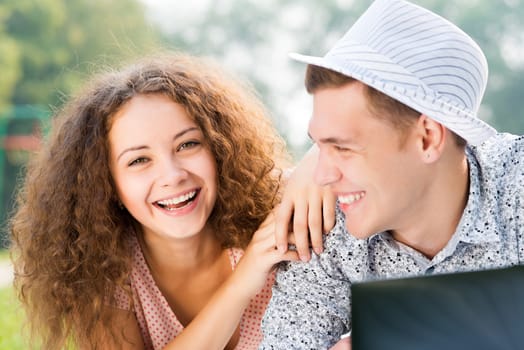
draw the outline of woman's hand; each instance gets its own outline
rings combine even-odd
[[[279,252],[275,247],[274,216],[272,212],[257,230],[232,274],[220,287],[211,298],[206,305],[181,333],[168,344],[164,349],[223,349],[236,329],[244,311],[252,299],[265,285],[269,274],[277,263],[284,260],[298,260],[298,255],[295,251]]]
[[[233,274],[232,278],[237,280],[242,286],[241,287],[244,292],[249,294],[250,299],[252,297],[262,289],[266,282],[267,277],[277,263],[283,261],[295,261],[299,259],[296,251],[280,251],[276,249],[275,232],[275,214],[271,212],[253,236],[251,240]]]
[[[330,350],[350,350],[352,349],[351,342],[351,338],[349,337],[345,337],[347,338],[342,339],[336,343],[333,347],[330,348]]]
[[[290,176],[284,189],[282,201],[276,209],[275,229],[276,243],[279,251],[284,252],[288,250],[288,243],[294,244],[301,260],[306,261],[310,260],[310,245],[317,254],[323,252],[323,234],[329,232],[335,224],[335,214],[336,198],[329,188],[319,186],[314,183],[313,175],[315,170],[318,158],[318,149],[314,144],[299,163]],[[288,235],[291,227],[292,235]]]

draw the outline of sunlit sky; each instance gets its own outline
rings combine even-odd
[[[278,35],[267,52],[271,53],[269,57],[255,59],[251,57],[245,57],[246,52],[233,52],[225,58],[219,58],[226,68],[237,73],[248,70],[253,71],[256,76],[279,77],[271,82],[272,94],[270,98],[271,107],[286,119],[287,131],[287,137],[291,147],[299,147],[307,141],[307,126],[311,112],[311,98],[302,87],[303,76],[289,69],[292,63],[288,56],[289,52],[294,51],[294,38],[284,35]],[[161,28],[167,32],[172,31],[175,24],[179,27],[181,23],[192,23],[213,0],[196,0],[180,1],[158,0],[140,0],[148,6],[148,17],[154,22],[159,24]],[[286,22],[291,26],[295,25],[300,26],[300,22],[306,20],[301,14],[300,9],[293,9],[292,13],[286,15]],[[267,5],[271,7],[272,0],[264,0]]]

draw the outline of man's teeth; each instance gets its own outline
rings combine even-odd
[[[177,205],[181,203],[185,202],[192,198],[196,195],[196,191],[192,191],[178,197],[165,200],[158,201],[157,203],[163,206],[170,206]]]
[[[361,193],[346,195],[348,196],[338,196],[338,199],[340,203],[345,204],[350,204],[356,201],[357,201],[365,196],[365,192],[361,192]]]

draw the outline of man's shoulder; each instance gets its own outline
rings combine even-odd
[[[479,146],[472,146],[471,148],[478,158],[491,162],[495,162],[499,159],[503,161],[514,158],[520,160],[524,153],[524,135],[515,135],[507,133],[499,133],[487,140]]]
[[[300,261],[281,264],[277,277],[277,281],[290,278],[294,276],[314,276],[321,275],[330,278],[345,280],[349,282],[355,278],[359,279],[367,260],[368,245],[370,241],[357,239],[348,232],[345,226],[345,218],[343,214],[337,207],[336,216],[336,223],[332,230],[324,236],[324,251],[320,254],[312,254],[311,260],[306,263]]]
[[[501,133],[494,136],[478,146],[471,147],[470,149],[476,160],[480,169],[479,175],[481,174],[487,183],[491,181],[504,186],[509,185],[524,185],[522,182],[524,178],[524,147],[524,136],[519,136],[506,133]]]
[[[484,232],[487,220],[491,222],[490,228],[496,227],[502,232],[509,233],[512,227],[520,232],[524,199],[524,136],[519,136],[502,133],[494,136],[478,146],[470,148],[468,155],[470,163],[471,186],[474,196],[469,198],[469,202],[478,202],[471,208],[475,209],[475,215],[469,216],[469,220],[477,223],[479,232]]]
[[[357,239],[347,230],[346,225],[345,217],[337,204],[336,213],[336,224],[330,232],[324,236],[324,245],[325,251],[330,252],[337,255],[341,254],[346,255],[349,253],[354,256],[360,252],[367,251],[367,247],[370,241],[366,239]]]

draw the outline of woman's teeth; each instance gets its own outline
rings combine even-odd
[[[198,191],[192,191],[182,195],[174,198],[158,201],[157,204],[169,210],[176,209],[181,207],[184,205],[181,205],[193,199]]]

